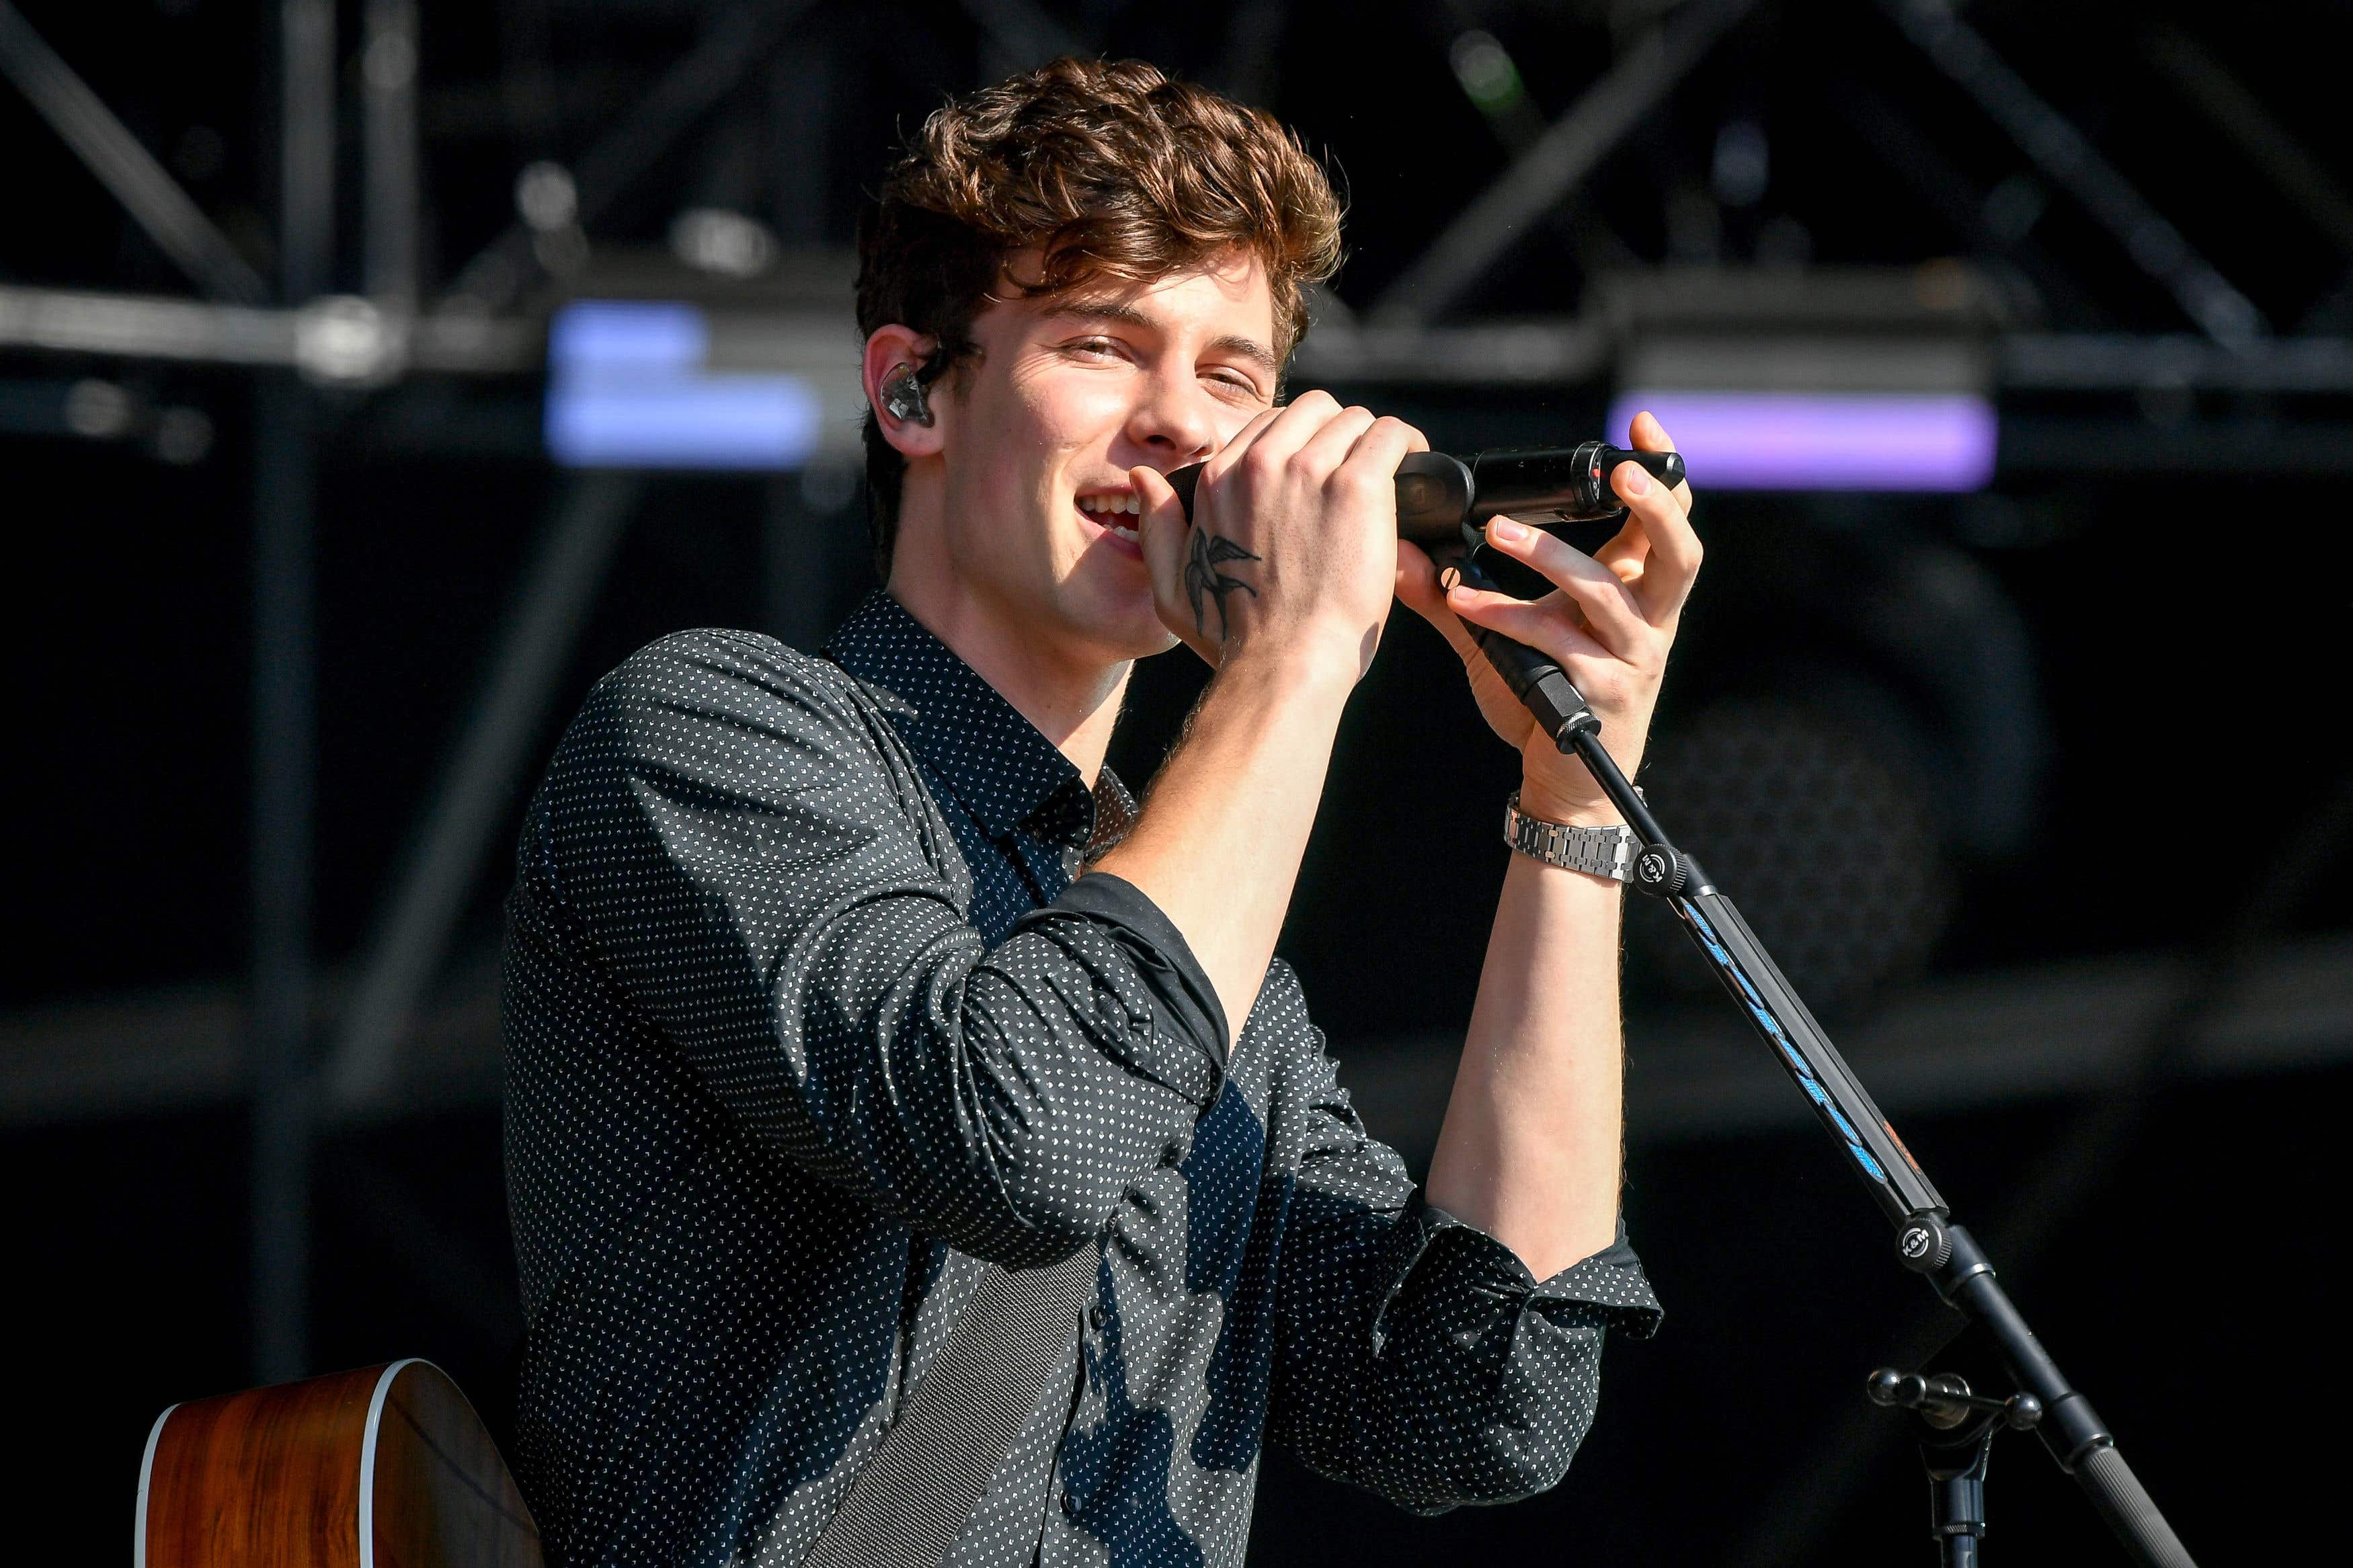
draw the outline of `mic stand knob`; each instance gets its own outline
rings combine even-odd
[[[1669,845],[1655,844],[1644,847],[1635,858],[1632,872],[1634,885],[1641,891],[1659,897],[1671,897],[1683,891],[1694,880],[1690,858]]]
[[[1939,1215],[1923,1212],[1907,1218],[1896,1237],[1901,1266],[1923,1275],[1934,1275],[1949,1261],[1953,1249],[1951,1234]]]

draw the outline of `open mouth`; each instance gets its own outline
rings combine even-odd
[[[1132,490],[1082,492],[1075,499],[1075,503],[1082,514],[1103,530],[1114,543],[1141,557],[1138,516],[1141,499]]]

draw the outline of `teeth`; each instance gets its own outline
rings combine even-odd
[[[1140,496],[1131,493],[1126,495],[1094,495],[1077,498],[1077,504],[1083,510],[1099,516],[1136,515],[1140,513]]]

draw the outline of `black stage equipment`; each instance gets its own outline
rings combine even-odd
[[[2194,1568],[2194,1563],[2135,1476],[2086,1398],[2071,1386],[2000,1284],[1987,1256],[1946,1204],[1734,905],[1689,855],[1676,848],[1600,740],[1600,723],[1560,668],[1535,648],[1465,622],[1491,662],[1560,748],[1582,760],[1641,842],[1631,885],[1668,902],[1731,999],[1807,1100],[1895,1230],[1897,1261],[1927,1279],[1943,1300],[1989,1338],[2020,1392],[2001,1402],[1977,1398],[1958,1378],[1874,1373],[1869,1390],[1875,1402],[1913,1406],[1934,1434],[1924,1434],[1936,1531],[1944,1563],[1974,1568],[1983,1521],[1985,1453],[2000,1425],[2034,1431],[2137,1561],[2150,1568]],[[1633,459],[1670,486],[1684,478],[1678,455],[1629,452],[1592,441],[1570,449],[1481,453],[1468,459],[1413,453],[1399,471],[1400,533],[1429,547],[1443,582],[1500,591],[1479,563],[1483,522],[1495,515],[1581,521],[1623,512],[1607,481],[1618,463]],[[1189,510],[1199,466],[1168,476]],[[1451,519],[1451,533],[1422,532],[1440,515]]]

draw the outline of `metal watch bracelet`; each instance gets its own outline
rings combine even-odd
[[[1630,881],[1632,862],[1641,847],[1638,836],[1623,825],[1605,827],[1571,826],[1525,816],[1518,808],[1520,794],[1515,789],[1507,800],[1504,837],[1514,850],[1547,864],[1609,879],[1623,884]]]

